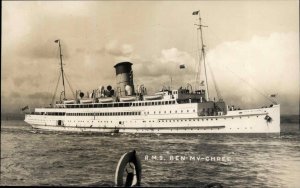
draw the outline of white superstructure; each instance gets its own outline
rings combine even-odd
[[[280,105],[274,103],[268,107],[254,109],[242,110],[227,106],[223,100],[213,101],[209,100],[206,72],[205,70],[206,85],[205,89],[201,89],[194,91],[189,87],[172,90],[165,88],[153,95],[147,94],[147,90],[143,85],[135,86],[133,80],[132,62],[122,62],[115,65],[117,85],[114,89],[111,85],[106,87],[102,86],[92,92],[84,98],[84,92],[76,92],[75,98],[70,100],[66,100],[65,89],[63,90],[64,98],[50,107],[40,108],[36,108],[34,112],[25,115],[25,121],[35,128],[48,130],[63,131],[91,132],[146,133],[280,133]],[[205,69],[205,53],[202,39],[202,56]],[[61,72],[62,78],[64,78],[62,59],[60,53]],[[199,23],[198,28],[202,35],[202,30],[201,19],[199,15]],[[56,40],[59,44],[60,52],[61,52],[60,40]],[[64,80],[62,79],[64,88],[65,88]]]
[[[227,111],[227,114],[211,115],[201,116],[202,110],[198,108],[202,103],[187,103],[179,104],[174,100],[160,100],[158,101],[138,101],[127,103],[122,102],[106,104],[95,103],[86,105],[73,105],[73,107],[80,106],[79,108],[69,108],[68,105],[58,105],[57,108],[36,108],[34,114],[26,114],[25,121],[30,124],[35,128],[60,131],[73,131],[108,132],[148,133],[280,133],[280,105],[273,105],[272,107],[246,110],[241,110]],[[108,107],[110,106],[120,106],[118,107]],[[107,105],[105,108],[101,105]]]

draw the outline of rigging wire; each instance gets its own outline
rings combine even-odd
[[[257,89],[248,82],[240,77],[235,73],[229,69],[226,65],[223,64],[225,68],[236,76],[241,80],[245,82],[247,84],[253,89],[263,96],[264,97],[266,98],[273,103],[277,104],[277,102],[276,101],[271,99],[265,94],[259,90]],[[214,37],[218,39],[220,41],[221,41],[223,40],[219,37],[218,36],[212,29],[208,28],[210,32],[211,33],[212,33]]]
[[[225,68],[240,79],[242,81],[243,81],[249,86],[256,91],[261,95],[270,101],[275,104],[277,104],[275,100],[273,100],[270,98],[265,94],[256,88],[252,85],[246,80],[242,78],[237,74],[231,70],[225,65],[224,66]]]
[[[61,76],[61,71],[59,74],[58,80],[56,85],[55,90],[53,94],[53,96],[51,102],[52,106],[54,103],[54,102],[56,95],[58,86]]]
[[[216,92],[217,96],[218,99],[222,99],[221,93],[218,86],[216,81],[215,78],[214,74],[210,65],[208,63],[208,65],[210,72],[213,82]]]
[[[65,77],[70,88],[73,95],[74,99],[76,99],[76,97],[73,89],[70,83],[66,73],[64,73]]]
[[[52,106],[54,104],[54,100],[55,100],[58,87],[59,82],[61,77],[61,72],[59,72],[59,76],[58,79],[54,92],[52,96],[51,103]],[[56,57],[59,58],[59,50],[57,47],[56,52]]]
[[[198,29],[196,30],[197,34],[197,51],[198,57],[197,55],[198,63],[196,63],[196,65],[195,70],[196,68],[195,82],[196,86],[194,87],[196,88],[198,81],[199,78],[200,80],[201,69],[202,53],[200,52],[199,39],[199,34]]]

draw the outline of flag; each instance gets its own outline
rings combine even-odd
[[[204,81],[202,80],[200,84],[200,86],[204,86]]]
[[[20,109],[23,111],[27,109],[29,109],[28,105],[22,108]]]
[[[58,43],[59,41],[60,40],[55,40],[55,43]]]
[[[195,11],[191,14],[194,15],[198,15],[199,11]]]
[[[183,64],[182,63],[179,67],[181,68],[179,69],[185,69],[185,65]]]

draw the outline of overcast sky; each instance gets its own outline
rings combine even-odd
[[[222,96],[227,103],[244,108],[271,105],[269,101],[261,95],[278,94],[277,100],[281,105],[281,114],[299,114],[299,2],[291,1],[142,1],[111,1],[91,1],[87,2],[79,1],[30,1],[2,1],[2,22],[1,109],[5,112],[17,112],[19,108],[26,105],[33,106],[49,104],[54,91],[59,74],[59,62],[58,45],[53,40],[60,39],[62,43],[63,57],[65,71],[74,90],[79,89],[85,92],[98,88],[99,86],[116,85],[114,65],[122,61],[129,61],[133,62],[134,80],[135,85],[144,84],[149,92],[154,92],[170,84],[172,79],[172,88],[177,88],[182,84],[185,88],[188,83],[195,84],[195,67],[198,62],[197,55],[197,33],[194,25],[197,21],[197,16],[193,16],[192,11],[201,10],[202,22],[209,27],[204,29],[204,40],[207,52],[207,64],[212,70]],[[210,72],[208,68],[209,86],[211,98],[216,96]],[[187,69],[179,69],[179,64],[185,64]],[[71,93],[68,88],[66,96],[71,97]],[[63,87],[59,86],[59,92]]]

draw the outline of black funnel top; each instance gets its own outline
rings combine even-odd
[[[123,73],[130,73],[132,69],[131,70],[132,63],[128,62],[121,62],[117,64],[113,67],[116,69],[116,75]]]

